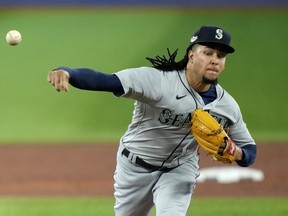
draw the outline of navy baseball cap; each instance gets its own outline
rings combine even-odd
[[[221,28],[216,26],[203,26],[193,34],[190,41],[190,45],[198,44],[205,45],[213,47],[214,46],[219,47],[225,51],[227,53],[232,53],[236,50],[231,46],[230,45],[231,37],[229,33],[225,31]]]

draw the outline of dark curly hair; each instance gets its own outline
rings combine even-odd
[[[148,57],[146,59],[151,62],[154,68],[164,71],[182,70],[185,69],[187,64],[189,60],[188,55],[189,51],[192,49],[192,45],[191,45],[186,49],[186,53],[182,60],[181,60],[177,62],[175,60],[177,55],[178,49],[177,49],[171,54],[170,50],[167,47],[168,55],[168,59],[164,54],[162,57],[158,55],[153,59]]]

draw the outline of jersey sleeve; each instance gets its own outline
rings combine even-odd
[[[241,161],[237,161],[237,164],[242,167],[246,167],[249,166],[255,162],[256,158],[256,144],[249,131],[244,121],[239,107],[238,109],[238,115],[236,123],[230,127],[229,135],[234,142],[235,142],[237,146],[241,148],[243,153],[243,157]]]
[[[243,146],[251,144],[251,145],[255,145],[255,142],[252,137],[247,127],[245,121],[244,123],[242,115],[240,111],[239,109],[239,111],[237,121],[231,126],[229,131],[229,135],[233,140],[239,147],[243,147]]]
[[[142,68],[127,69],[120,71],[114,74],[120,79],[124,92],[121,96],[134,99],[143,102],[156,101],[160,99],[162,89],[161,86],[161,73],[157,70],[153,68],[145,67],[140,67]]]
[[[241,148],[243,153],[243,157],[241,161],[236,161],[239,166],[244,167],[249,166],[255,162],[256,158],[256,144],[249,131],[246,124],[243,119],[242,113],[238,104],[232,96],[227,92],[220,88],[218,84],[218,89],[219,99],[215,108],[214,109],[219,116],[219,121],[223,123],[221,124],[228,132],[229,137],[234,141],[237,146]]]

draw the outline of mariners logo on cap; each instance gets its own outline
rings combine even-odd
[[[216,32],[215,38],[219,40],[223,38],[223,30],[221,29],[217,29]]]

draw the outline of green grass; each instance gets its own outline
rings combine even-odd
[[[196,198],[193,202],[188,215],[214,216],[215,215],[231,215],[240,216],[244,215],[263,216],[273,216],[271,215],[283,216],[288,214],[288,198],[200,198]]]
[[[109,216],[114,215],[113,204],[114,206],[114,199],[110,198],[0,198],[0,215],[11,216],[58,216]],[[288,198],[251,198],[193,198],[188,214],[188,216],[197,215],[205,216],[224,215],[228,214],[238,216],[246,215],[261,216],[272,216],[270,215],[285,216],[288,214]],[[151,216],[155,216],[155,209],[153,209]]]
[[[40,216],[38,215],[45,216],[93,216],[97,215],[102,216],[110,216],[114,214],[113,206],[114,200],[110,198],[93,199],[85,198],[7,198],[2,198],[0,201],[0,215],[11,216]]]
[[[288,140],[288,116],[283,112],[288,109],[287,83],[288,75],[286,68],[288,28],[282,28],[288,23],[288,14],[286,10],[278,11],[211,11],[143,9],[92,9],[54,10],[50,9],[1,10],[0,17],[0,71],[0,96],[1,100],[0,115],[0,142],[36,142],[43,141],[47,142],[72,141],[117,141],[125,130],[131,119],[133,107],[133,101],[125,99],[116,99],[112,94],[81,91],[71,88],[69,93],[56,93],[46,81],[47,71],[62,65],[73,67],[87,67],[108,73],[112,73],[125,68],[149,65],[145,57],[153,57],[159,54],[165,54],[167,46],[172,50],[179,48],[179,59],[183,56],[191,35],[194,30],[205,24],[222,26],[232,33],[232,43],[236,49],[236,53],[228,57],[226,68],[220,80],[221,85],[230,92],[239,103],[245,120],[253,136],[258,140]],[[23,41],[19,46],[13,47],[6,45],[5,36],[10,29],[18,29],[23,34]]]

